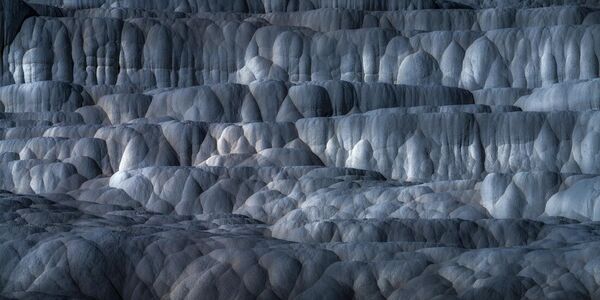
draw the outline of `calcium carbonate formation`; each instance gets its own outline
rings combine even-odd
[[[590,299],[600,299],[600,0],[0,0],[0,299]]]

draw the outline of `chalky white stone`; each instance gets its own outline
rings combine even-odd
[[[600,299],[600,9],[599,0],[0,0],[0,299],[462,299]]]

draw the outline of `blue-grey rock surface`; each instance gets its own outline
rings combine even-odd
[[[0,299],[600,299],[600,0],[0,0]]]

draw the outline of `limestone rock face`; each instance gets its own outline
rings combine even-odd
[[[83,106],[92,105],[93,101],[89,94],[80,86],[62,82],[41,81],[28,84],[12,85],[0,87],[0,98],[5,112],[13,113],[36,112],[72,112]]]
[[[600,2],[591,0],[0,0],[0,299],[576,299],[600,299]]]
[[[532,111],[548,111],[565,110],[575,111],[598,110],[600,107],[600,80],[591,79],[582,81],[569,81],[533,90],[531,94],[523,96],[516,101],[515,105],[520,106],[523,110]]]

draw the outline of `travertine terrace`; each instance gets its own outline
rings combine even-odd
[[[589,299],[600,299],[600,0],[0,0],[0,299]]]

